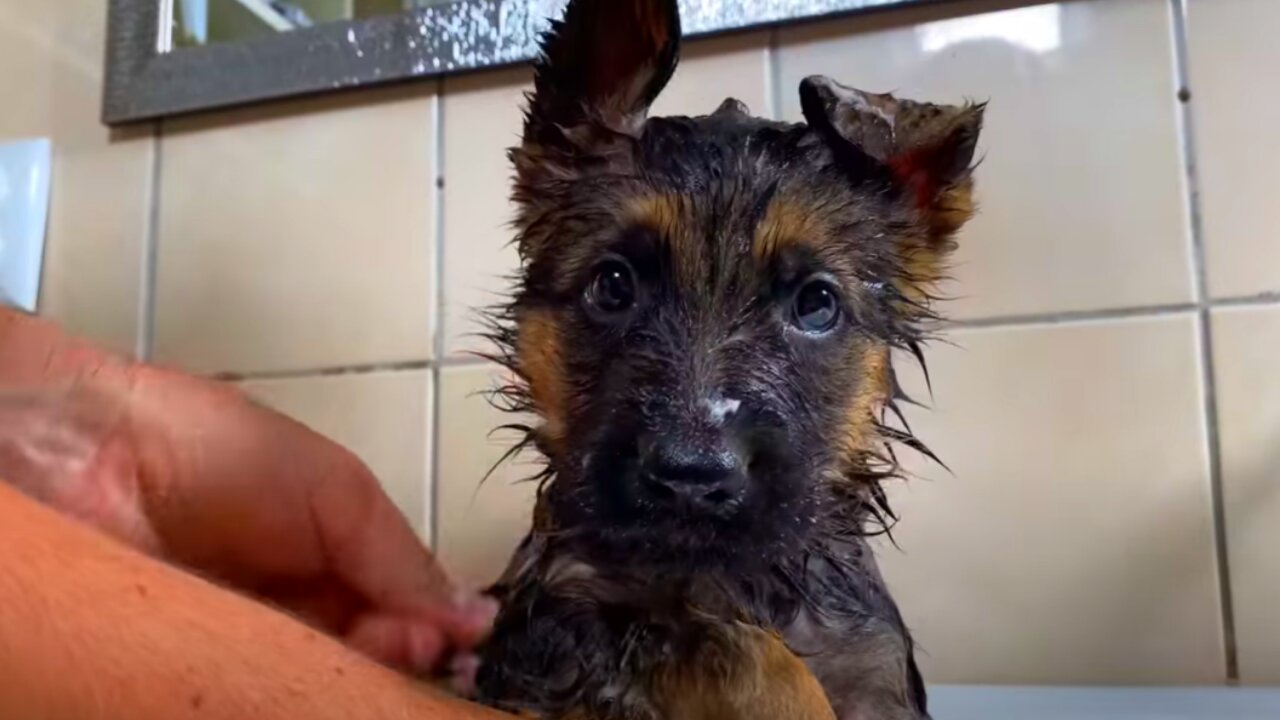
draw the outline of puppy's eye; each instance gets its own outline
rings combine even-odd
[[[794,296],[791,321],[799,329],[810,334],[824,334],[834,329],[840,318],[840,304],[836,288],[828,280],[816,279],[805,283]]]
[[[636,281],[634,271],[628,263],[619,258],[612,258],[599,265],[593,278],[584,293],[587,306],[597,313],[608,316],[626,312],[636,303]]]

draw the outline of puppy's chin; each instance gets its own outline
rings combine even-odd
[[[562,534],[573,546],[573,552],[604,567],[647,569],[658,579],[671,578],[674,582],[693,573],[720,572],[740,578],[765,572],[801,550],[814,523],[804,520],[813,516],[809,502],[799,497],[780,503],[762,493],[750,497],[730,514],[715,516],[683,514],[643,503],[620,508],[613,493],[598,493],[599,483],[590,483],[593,490],[553,505]]]
[[[581,534],[585,551],[610,564],[641,565],[678,572],[708,569],[744,570],[744,558],[760,558],[763,550],[742,542],[742,534],[718,518],[651,517],[641,521],[588,529]]]

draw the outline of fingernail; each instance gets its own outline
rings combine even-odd
[[[414,670],[421,672],[428,672],[434,670],[439,663],[444,649],[444,639],[436,629],[419,625],[412,625],[407,629],[407,633],[409,661]]]
[[[500,605],[495,599],[485,596],[476,596],[469,604],[466,609],[466,613],[478,625],[486,628],[493,624],[500,610]]]
[[[499,604],[494,598],[484,595],[460,590],[454,592],[453,601],[455,608],[471,622],[479,626],[488,626],[493,622],[499,612]]]
[[[475,654],[456,655],[450,665],[450,681],[451,689],[457,694],[465,698],[472,697],[476,690],[476,680],[480,665],[480,659]]]

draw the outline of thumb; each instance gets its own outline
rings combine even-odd
[[[399,513],[361,462],[341,462],[346,472],[330,473],[312,495],[313,515],[333,573],[367,600],[376,613],[429,624],[441,632],[447,644],[462,651],[472,647],[486,636],[497,613],[497,602],[480,594],[459,589]]]
[[[374,659],[387,665],[420,674],[430,674],[439,668],[445,658],[448,649],[445,637],[434,625],[397,615],[375,614],[358,619],[352,626],[345,639],[348,645]]]
[[[469,649],[480,642],[487,636],[498,613],[498,602],[492,598],[479,594],[459,590],[455,590],[445,602],[424,602],[410,616],[436,624],[445,634],[452,644],[463,649]]]

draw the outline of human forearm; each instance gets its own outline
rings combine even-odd
[[[0,476],[41,502],[162,561],[185,568],[254,597],[263,598],[344,639],[349,646],[392,666],[421,672],[441,670],[454,656],[465,656],[487,631],[495,609],[491,601],[452,583],[367,468],[354,454],[289,418],[253,403],[234,386],[118,358],[66,334],[52,322],[0,309]]]
[[[324,718],[495,720],[501,716],[435,694],[277,612],[132,551],[25,498],[0,483],[0,524],[7,543],[0,561],[0,707],[29,720],[147,720],[194,716],[210,720]]]

